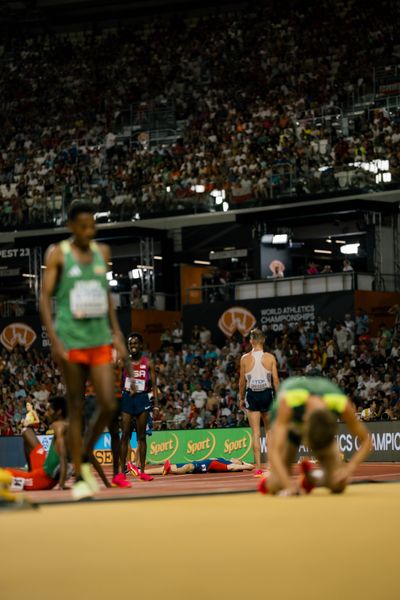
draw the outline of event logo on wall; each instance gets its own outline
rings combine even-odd
[[[183,306],[184,340],[190,342],[192,329],[195,325],[204,326],[210,330],[213,343],[220,345],[224,344],[226,339],[232,337],[237,331],[245,337],[249,334],[250,330],[256,326],[263,327],[270,327],[275,331],[281,330],[286,323],[291,327],[302,321],[308,325],[314,326],[318,317],[325,319],[343,320],[345,313],[354,313],[354,294],[350,291],[316,294],[302,294],[284,297],[254,298],[236,300],[239,304],[227,302],[216,302],[211,304],[187,305]]]
[[[284,277],[284,272],[286,268],[284,263],[282,261],[274,259],[269,265],[269,268],[272,274],[272,276],[280,277]]]
[[[228,337],[231,337],[237,331],[244,336],[247,336],[251,330],[256,324],[256,319],[252,313],[246,308],[236,306],[228,309],[222,314],[218,321],[218,326],[223,333]]]
[[[37,338],[35,331],[29,326],[24,323],[19,322],[15,322],[7,325],[0,334],[0,340],[3,345],[8,351],[12,351],[17,345],[22,346],[26,351],[30,348]]]

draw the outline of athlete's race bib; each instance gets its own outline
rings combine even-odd
[[[18,491],[22,491],[27,481],[32,481],[21,477],[12,477],[12,481],[9,490],[12,492]]]
[[[106,315],[108,310],[108,300],[106,291],[102,286],[100,282],[96,280],[90,280],[88,281],[77,281],[70,293],[70,306],[72,314],[76,319],[93,318],[98,318]]]
[[[253,379],[252,378],[250,388],[251,386],[251,390],[256,392],[263,391],[269,387],[268,382],[264,379],[261,380]]]
[[[145,380],[137,379],[133,379],[136,389],[137,392],[141,392],[145,391],[145,384],[146,384]],[[132,379],[128,377],[126,377],[124,386],[126,390],[130,392],[131,390],[131,383]]]

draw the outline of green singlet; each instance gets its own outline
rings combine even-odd
[[[91,246],[93,258],[90,264],[83,264],[77,261],[73,254],[70,242],[65,240],[60,244],[64,257],[64,264],[60,278],[55,291],[55,296],[57,304],[55,323],[56,332],[67,350],[75,349],[92,348],[104,345],[111,344],[112,338],[108,314],[108,284],[106,276],[107,268],[103,257],[96,243],[92,241]]]
[[[338,415],[343,413],[347,404],[347,397],[344,393],[338,386],[328,379],[321,377],[290,377],[280,385],[272,406],[270,416],[272,423],[276,418],[277,412],[280,399],[284,398],[289,407],[293,409],[293,422],[298,424],[302,422],[305,409],[308,398],[312,395],[319,396],[324,402],[327,408]]]
[[[50,445],[45,461],[43,465],[43,469],[47,475],[51,478],[56,479],[59,472],[60,460],[59,456],[54,446],[54,438]]]

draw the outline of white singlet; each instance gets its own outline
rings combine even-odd
[[[256,351],[253,350],[251,353],[254,358],[254,365],[251,371],[250,371],[245,375],[248,388],[255,392],[264,391],[265,389],[272,388],[272,375],[271,371],[267,370],[262,363],[262,358],[264,353],[262,350]]]

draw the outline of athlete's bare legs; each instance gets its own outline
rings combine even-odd
[[[88,368],[84,365],[65,361],[63,364],[63,370],[67,393],[68,413],[69,425],[67,434],[68,438],[68,443],[75,472],[75,476],[79,478],[81,474],[82,450],[82,412],[85,387],[88,376]]]
[[[113,461],[113,476],[117,476],[120,471],[120,448],[119,425],[119,415],[117,411],[111,418],[108,427],[110,435],[111,441],[111,446]]]
[[[194,466],[191,462],[186,464],[179,467],[175,464],[171,464],[169,473],[174,475],[183,474],[189,474],[194,472]],[[164,471],[164,467],[151,467],[148,471],[149,474],[154,475],[162,475]],[[250,467],[253,468],[253,466]]]
[[[347,482],[346,479],[341,480],[340,476],[340,472],[343,467],[343,463],[336,443],[335,441],[331,446],[324,450],[314,453],[321,467],[322,472],[317,469],[314,473],[314,481],[317,486],[327,487],[334,493],[341,493],[345,490]],[[311,471],[310,476],[313,476],[313,471]]]
[[[32,470],[32,466],[30,462],[30,453],[40,442],[35,433],[32,429],[28,427],[28,428],[24,430],[22,435],[24,447],[24,451],[26,459],[28,466],[28,470]]]
[[[145,411],[136,417],[136,427],[138,446],[138,460],[136,460],[136,463],[142,473],[146,472],[145,471],[146,461],[147,448],[146,429],[148,421],[148,413],[149,412]]]
[[[283,450],[284,458],[284,462],[290,474],[292,466],[297,454],[298,448],[288,440]],[[268,490],[271,494],[275,494],[284,488],[279,478],[275,473],[272,465],[267,481]]]
[[[252,432],[252,446],[254,457],[254,466],[256,470],[261,470],[261,451],[260,440],[261,430],[260,426],[261,414],[259,411],[255,411],[247,410],[247,416]]]
[[[121,430],[122,432],[120,444],[120,461],[121,471],[124,472],[126,463],[128,448],[132,433],[133,421],[133,417],[128,413],[122,412],[121,417]]]
[[[90,376],[94,389],[96,398],[97,406],[96,410],[89,424],[86,437],[85,450],[86,453],[91,452],[95,443],[106,427],[109,423],[116,410],[117,406],[115,395],[114,367],[111,363],[101,365],[91,366],[90,371]]]

